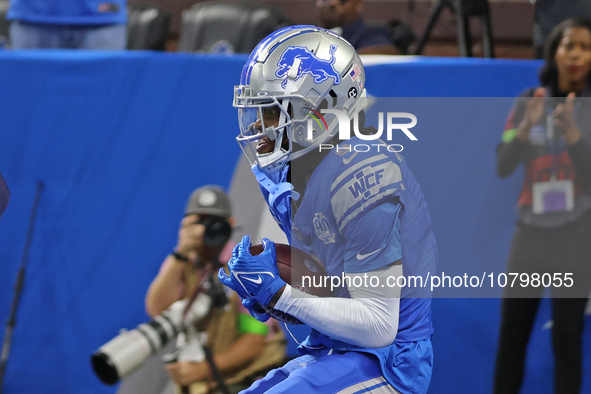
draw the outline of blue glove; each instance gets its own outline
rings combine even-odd
[[[270,317],[270,315],[264,311],[264,310],[258,302],[252,298],[248,298],[242,299],[242,304],[250,313],[253,317],[262,322],[266,322]]]
[[[237,286],[230,280],[231,278],[225,272],[224,268],[220,268],[218,272],[218,278],[221,282],[223,284],[230,288],[236,292],[237,292],[241,300],[249,299],[250,297],[241,286]],[[239,248],[241,244],[236,244],[232,251],[232,256],[227,264],[231,276],[232,272],[230,266],[234,260],[238,258],[239,252]]]
[[[244,299],[251,298],[263,306],[268,305],[273,296],[287,283],[280,278],[276,262],[276,255],[275,244],[271,241],[265,238],[262,240],[264,248],[262,252],[256,256],[252,256],[250,252],[250,238],[248,235],[243,237],[241,243],[236,246],[233,251],[233,256],[227,265],[230,271],[230,275],[226,274],[223,269],[219,270],[218,277],[222,283],[235,291]]]

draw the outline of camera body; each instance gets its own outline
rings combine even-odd
[[[205,231],[203,237],[203,243],[207,246],[215,248],[222,248],[230,238],[232,233],[232,228],[227,219],[221,216],[205,215],[196,222],[205,226]]]

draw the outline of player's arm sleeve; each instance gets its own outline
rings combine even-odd
[[[396,286],[396,278],[402,276],[401,253],[399,230],[400,226],[399,216],[402,204],[392,200],[375,207],[363,215],[360,220],[348,226],[346,235],[347,241],[345,256],[345,276],[351,285],[347,287],[352,298],[326,298],[312,297],[288,286],[274,308],[296,317],[311,327],[325,334],[348,343],[363,347],[382,347],[390,345],[395,339],[398,329],[400,297],[400,288]],[[374,287],[371,283],[371,277],[379,278],[379,284]],[[361,282],[361,286],[354,285]]]
[[[378,287],[374,288],[370,286],[350,289],[351,298],[322,298],[309,295],[287,285],[282,295],[274,308],[290,314],[311,327],[331,337],[357,346],[376,348],[388,346],[394,342],[398,329],[398,322],[400,299],[400,288],[395,286]],[[389,277],[394,278],[402,276],[402,264],[392,264],[378,270],[367,273],[368,277],[373,275],[383,278]],[[363,274],[345,274],[352,280],[358,276],[363,278]],[[396,283],[395,279],[390,282]]]

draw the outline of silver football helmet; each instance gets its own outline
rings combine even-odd
[[[341,110],[351,119],[367,105],[364,68],[356,51],[347,41],[333,32],[313,26],[300,25],[283,28],[266,37],[252,52],[242,71],[240,85],[234,87],[233,107],[237,107],[241,134],[236,138],[251,164],[257,163],[260,169],[269,175],[282,170],[287,162],[298,158],[315,149],[321,144],[328,142],[338,131],[338,118],[332,114],[327,122],[321,111],[325,109]]]

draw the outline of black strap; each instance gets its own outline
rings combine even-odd
[[[185,262],[189,262],[190,261],[189,257],[178,252],[176,248],[174,249],[173,249],[172,253],[171,253],[174,258],[179,261]]]
[[[224,394],[230,394],[230,393],[224,381],[223,377],[214,360],[213,355],[209,347],[204,345],[203,349],[205,353],[206,359],[211,369],[214,378],[218,385],[217,389]]]

